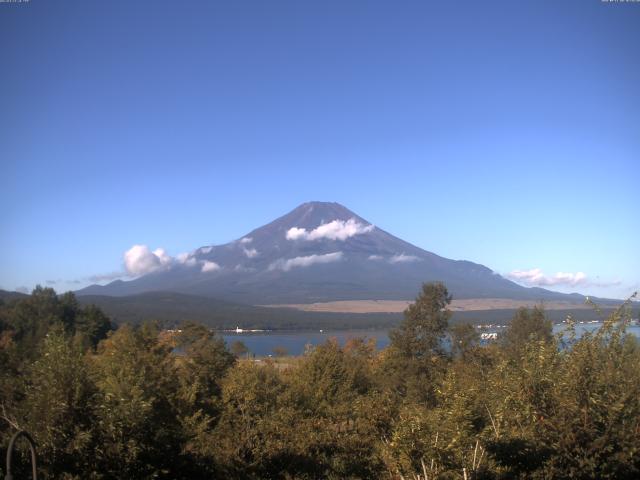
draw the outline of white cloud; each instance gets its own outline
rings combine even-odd
[[[166,267],[170,266],[173,261],[172,257],[168,255],[164,249],[163,248],[159,248],[151,252],[158,258],[161,267]]]
[[[418,261],[421,259],[419,257],[402,253],[403,254],[397,254],[392,256],[389,260],[389,262],[394,264],[397,263],[407,263],[411,262]]]
[[[249,258],[253,258],[257,256],[258,255],[258,251],[254,248],[246,249],[248,248],[243,248],[243,251],[245,255]]]
[[[210,247],[204,247],[200,248],[199,252],[203,254],[207,254],[209,253],[213,250],[213,246],[208,246]]]
[[[371,255],[367,258],[370,260],[377,261],[383,260],[383,257],[380,255]]]
[[[288,271],[293,268],[300,267],[306,267],[315,264],[320,264],[336,262],[342,260],[342,252],[334,252],[328,254],[318,255],[314,254],[309,256],[296,257],[291,259],[280,259],[270,265],[268,270],[274,270],[279,269],[284,271]]]
[[[245,244],[251,243],[253,239],[250,237],[245,237],[241,239],[240,238],[240,243]]]
[[[172,265],[173,259],[168,255],[164,249],[158,248],[152,252],[146,245],[135,245],[124,253],[124,263],[127,274],[131,276],[139,276],[168,268]]]
[[[296,240],[301,238],[305,238],[307,235],[307,231],[303,228],[293,227],[287,231],[286,235],[286,239],[289,240]]]
[[[196,265],[197,261],[193,253],[186,252],[178,254],[175,258],[171,256],[162,248],[157,248],[152,252],[147,245],[134,245],[124,253],[124,260],[125,272],[116,272],[91,276],[89,280],[95,282],[111,280],[125,276],[136,277],[163,270],[168,270],[177,263],[191,267]]]
[[[201,272],[205,273],[219,270],[221,267],[216,263],[211,261],[207,261],[205,260],[202,264]]]
[[[528,270],[515,270],[509,273],[507,276],[512,279],[528,285],[537,286],[545,286],[566,285],[570,286],[585,285],[590,282],[589,281],[586,274],[582,272],[571,273],[563,272],[558,272],[552,276],[548,276],[539,268],[536,268]]]
[[[319,226],[313,230],[309,231],[303,228],[293,227],[286,232],[286,238],[289,240],[295,240],[302,239],[310,241],[324,239],[343,241],[353,236],[366,233],[372,231],[374,227],[373,225],[365,225],[356,221],[353,217],[346,221],[340,220],[336,220]]]
[[[185,253],[181,253],[176,256],[176,260],[180,263],[186,266],[191,267],[196,265],[197,261],[193,254],[188,252],[183,252]]]

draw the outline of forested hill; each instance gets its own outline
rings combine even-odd
[[[17,299],[25,298],[29,295],[23,293],[12,291],[8,291],[0,289],[0,301],[7,301]]]
[[[81,296],[77,299],[83,304],[96,304],[118,324],[128,323],[139,324],[146,320],[158,320],[168,326],[175,326],[186,320],[195,321],[216,329],[231,329],[235,327],[265,329],[339,329],[389,327],[397,324],[402,317],[402,313],[371,313],[363,314],[347,313],[303,312],[295,309],[259,307],[223,301],[215,299],[172,292],[150,292],[126,297],[116,297],[93,295]]]

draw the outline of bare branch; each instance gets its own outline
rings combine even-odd
[[[495,423],[492,415],[486,404],[485,403],[485,407],[489,415],[496,438],[499,438],[499,434]]]
[[[2,408],[2,413],[1,418],[3,418],[10,426],[16,430],[22,430],[22,429],[15,419],[16,418],[10,418],[8,415],[4,404],[0,404],[1,410]]]

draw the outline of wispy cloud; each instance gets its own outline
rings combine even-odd
[[[421,261],[421,258],[413,255],[409,255],[402,253],[400,254],[396,254],[386,258],[384,256],[376,254],[369,255],[368,260],[375,261],[385,261],[392,264],[403,263],[408,263],[412,262]]]
[[[535,268],[528,270],[515,270],[506,275],[508,278],[530,286],[587,286],[606,287],[617,286],[621,284],[620,280],[610,281],[591,280],[584,272],[579,271],[574,273],[568,272],[558,272],[553,275],[547,275],[539,268]]]
[[[591,281],[591,279],[588,283],[592,286],[599,287],[610,287],[623,285],[621,280],[606,281],[596,280]]]
[[[243,244],[246,244],[251,243],[253,239],[250,237],[245,237],[239,240],[239,242]]]
[[[270,265],[268,270],[273,270],[280,269],[278,270],[288,271],[293,268],[302,267],[307,267],[314,264],[322,264],[336,262],[342,260],[343,252],[334,252],[327,254],[319,255],[313,254],[315,255],[297,257],[289,259],[280,259]]]
[[[374,227],[373,225],[365,225],[356,221],[353,217],[347,221],[337,220],[321,225],[310,231],[303,228],[293,227],[286,232],[286,238],[289,240],[304,240],[311,241],[323,239],[336,240],[343,241],[353,236],[366,233],[372,231]]]
[[[126,272],[119,271],[103,274],[98,274],[90,276],[88,280],[92,282],[96,282],[111,281],[126,276]],[[67,283],[82,283],[78,280],[73,281]]]
[[[393,264],[400,263],[406,263],[418,261],[421,259],[419,257],[402,253],[403,254],[396,254],[389,258],[389,262]]]
[[[234,271],[239,272],[246,273],[250,272],[254,272],[257,270],[256,269],[252,267],[248,267],[239,264],[234,267]]]
[[[211,252],[213,250],[213,246],[209,246],[207,247],[203,247],[199,249],[199,253],[203,254],[207,254]]]
[[[206,273],[216,271],[221,269],[221,268],[217,263],[210,261],[205,261],[202,263],[201,272]]]

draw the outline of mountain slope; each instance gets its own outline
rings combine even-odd
[[[7,302],[13,300],[19,299],[23,299],[28,297],[28,294],[12,291],[8,291],[0,289],[0,301],[4,301]]]
[[[94,285],[78,291],[78,295],[98,295],[121,296],[159,291],[197,295],[250,304],[305,303],[339,300],[379,299],[389,300],[414,298],[422,283],[429,281],[444,281],[455,298],[495,298],[549,300],[583,300],[581,295],[567,295],[538,288],[525,288],[498,275],[485,266],[468,261],[447,259],[417,247],[386,232],[337,203],[311,202],[301,205],[289,213],[235,241],[223,245],[201,247],[162,270],[126,282],[119,280],[104,286]]]

